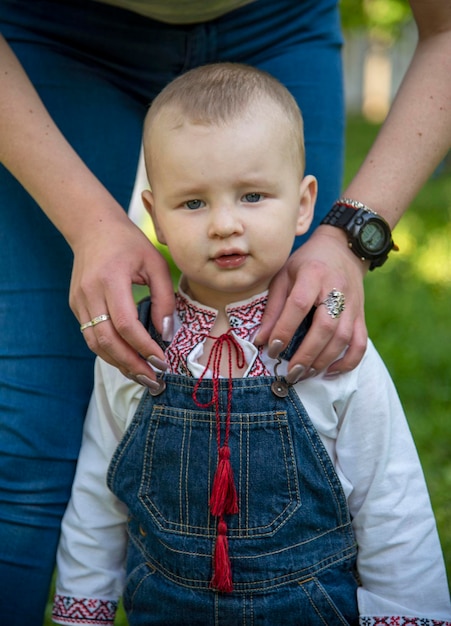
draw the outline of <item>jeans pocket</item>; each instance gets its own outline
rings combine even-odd
[[[143,561],[140,563],[131,566],[130,560],[132,555],[136,556],[140,553],[135,550],[128,553],[129,557],[128,567],[130,567],[130,573],[127,577],[122,598],[123,600],[123,604],[127,614],[133,612],[135,605],[135,598],[139,596],[141,589],[145,589],[147,579],[155,574],[156,570],[151,564]]]
[[[216,420],[214,412],[173,408],[168,406],[155,406],[148,421],[138,497],[159,530],[201,537],[215,537],[217,524],[210,514],[208,505],[217,462]],[[301,504],[294,448],[286,412],[255,413],[242,411],[232,413],[229,442],[235,483],[238,492],[239,514],[231,516],[229,527],[230,537],[251,538],[273,534]]]
[[[356,594],[356,592],[352,593],[348,587],[343,593],[340,589],[334,589],[326,588],[318,578],[312,577],[311,579],[299,584],[300,589],[305,596],[307,603],[303,602],[302,607],[308,606],[309,609],[303,608],[303,616],[309,617],[311,621],[304,621],[301,623],[308,623],[312,625],[343,626],[358,626],[359,621]],[[311,618],[307,613],[311,608]]]

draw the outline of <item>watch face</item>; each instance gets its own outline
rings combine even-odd
[[[386,238],[387,236],[384,228],[378,221],[370,221],[365,224],[360,232],[360,240],[363,247],[370,252],[376,253],[384,249],[386,242]]]

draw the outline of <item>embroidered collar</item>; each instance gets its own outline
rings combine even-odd
[[[176,311],[181,324],[166,351],[166,359],[171,373],[191,375],[187,364],[187,360],[192,351],[210,335],[218,314],[217,310],[193,300],[180,287],[176,297]],[[237,339],[251,342],[260,326],[267,300],[267,291],[247,300],[232,303],[225,308],[231,328]],[[258,357],[254,363],[248,375],[256,376],[269,373]],[[258,348],[261,354],[262,348]]]

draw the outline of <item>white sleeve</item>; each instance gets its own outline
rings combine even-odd
[[[333,462],[347,498],[358,548],[358,569],[362,585],[357,591],[361,624],[404,623],[399,616],[415,618],[427,626],[435,620],[450,620],[451,608],[445,568],[435,522],[421,466],[397,392],[383,362],[369,340],[365,356],[357,368],[334,379],[326,380],[320,376],[298,383],[295,387]]]
[[[358,570],[363,584],[358,593],[360,617],[383,616],[409,616],[429,619],[451,619],[451,607],[445,569],[435,521],[423,473],[417,453],[399,398],[392,381],[380,357],[371,344],[359,369],[354,388],[348,401],[336,406],[341,423],[336,443],[337,468],[352,485],[348,500],[358,547]]]
[[[118,444],[136,408],[143,388],[128,380],[116,369],[97,358],[95,368],[95,386],[86,416],[81,449],[70,501],[63,519],[61,536],[57,557],[57,577],[53,621],[62,624],[92,624],[97,611],[106,624],[113,623],[117,600],[122,592],[125,570],[125,557],[127,545],[126,525],[127,509],[109,490],[106,483],[108,466]]]

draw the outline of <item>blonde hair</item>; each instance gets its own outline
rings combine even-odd
[[[280,124],[286,122],[288,131],[287,135],[293,143],[293,154],[303,173],[305,163],[304,140],[302,114],[295,100],[288,90],[276,79],[268,73],[246,65],[235,63],[218,63],[195,68],[178,77],[166,86],[153,101],[146,117],[144,131],[145,137],[160,114],[169,107],[194,124],[217,125],[226,124],[245,113],[252,112],[252,107],[263,108]]]

